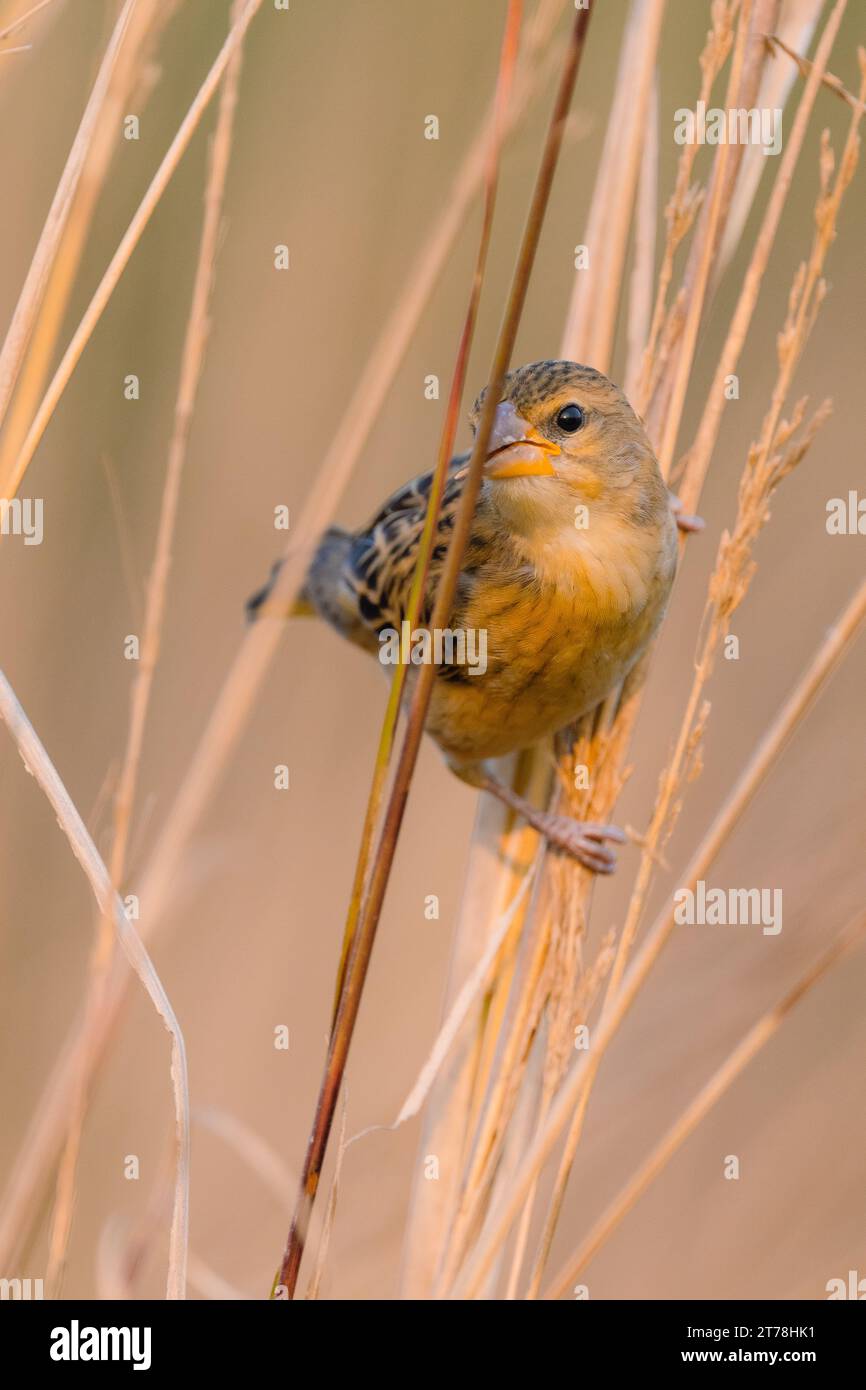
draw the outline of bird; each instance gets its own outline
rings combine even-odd
[[[701,519],[687,516],[665,483],[644,425],[620,388],[595,368],[565,360],[545,360],[518,367],[505,375],[493,419],[471,531],[459,575],[448,631],[453,641],[429,656],[438,659],[425,727],[460,780],[497,797],[542,834],[551,847],[567,853],[592,872],[608,874],[616,867],[615,844],[626,840],[618,827],[580,821],[535,806],[496,776],[490,761],[538,743],[594,709],[618,686],[645,651],[664,617],[677,565],[677,530],[700,530]],[[347,640],[383,660],[383,643],[404,632],[413,576],[434,476],[428,471],[394,492],[360,530],[331,526],[320,539],[292,614],[316,614]],[[472,455],[462,453],[449,463],[418,628],[425,633]],[[270,600],[282,561],[276,563],[266,584],[247,601],[250,620],[274,613]],[[484,659],[470,666],[455,634],[481,634]],[[469,419],[474,435],[484,406],[487,387],[476,401]]]

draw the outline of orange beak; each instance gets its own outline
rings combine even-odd
[[[501,401],[497,407],[485,462],[485,477],[492,479],[504,479],[528,476],[555,476],[555,470],[550,460],[561,452],[560,448],[546,439],[518,413],[511,402]]]

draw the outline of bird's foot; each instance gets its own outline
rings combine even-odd
[[[555,848],[569,854],[590,871],[603,874],[611,874],[616,866],[616,853],[604,842],[610,840],[623,845],[626,841],[625,833],[616,826],[579,821],[575,818],[539,809],[498,778],[489,767],[482,764],[463,764],[452,762],[451,766],[456,775],[469,784],[488,792],[520,815]]]
[[[609,840],[619,844],[627,842],[623,831],[616,826],[579,821],[569,816],[540,812],[534,826],[544,835],[550,845],[572,856],[586,868],[595,873],[610,874],[616,867],[616,853],[605,842]]]

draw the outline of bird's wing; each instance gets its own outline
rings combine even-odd
[[[399,627],[407,612],[412,581],[429,502],[433,473],[428,471],[393,494],[365,527],[355,533],[348,560],[357,595],[360,615],[374,633],[385,627]],[[468,453],[455,457],[449,464],[431,557],[424,601],[420,617],[422,622],[427,621],[437,578],[443,564],[464,482]]]
[[[379,650],[378,634],[385,628],[399,628],[408,608],[412,579],[428,506],[433,474],[428,472],[397,490],[365,526],[352,534],[334,527],[324,535],[310,569],[305,590],[318,612],[351,641],[375,653]],[[453,458],[449,464],[420,621],[428,622],[433,590],[445,556],[463,483],[468,454]]]

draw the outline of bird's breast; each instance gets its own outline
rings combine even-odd
[[[486,663],[484,671],[445,671],[437,682],[428,722],[429,729],[449,756],[467,759],[496,756],[523,747],[571,722],[603,699],[633,665],[661,620],[673,576],[676,546],[665,526],[648,535],[644,528],[626,528],[620,521],[614,529],[597,524],[592,535],[577,533],[539,539],[531,552],[519,544],[473,572],[464,588],[458,623],[483,635]]]

